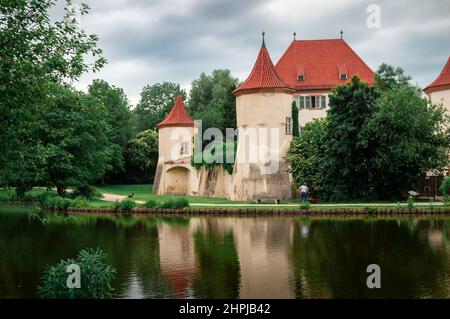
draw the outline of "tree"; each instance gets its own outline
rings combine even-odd
[[[227,128],[236,128],[236,109],[235,98],[232,92],[237,86],[238,79],[232,77],[230,71],[225,69],[221,69],[212,71],[212,75],[208,75],[201,73],[200,77],[192,82],[192,87],[190,92],[189,109],[193,118],[197,120],[202,120],[203,130],[213,127],[220,128],[224,134]]]
[[[72,186],[80,188],[85,187],[99,179],[111,168],[110,164],[112,152],[112,146],[106,134],[110,131],[106,118],[107,113],[106,108],[95,99],[81,92],[78,92],[67,86],[55,84],[50,91],[51,93],[46,102],[40,107],[37,133],[37,137],[46,150],[46,158],[45,173],[42,183],[49,186],[56,186],[59,195],[63,196],[67,187]]]
[[[127,146],[126,157],[126,163],[127,171],[130,176],[127,176],[135,182],[150,182],[150,174],[156,167],[158,159],[158,133],[153,130],[147,130],[137,134],[134,138],[130,140]]]
[[[402,86],[406,86],[410,85],[411,77],[405,74],[403,69],[399,67],[394,67],[390,65],[383,63],[379,68],[375,76],[376,87],[380,89],[381,91],[385,91],[391,89],[395,86],[401,85]]]
[[[327,119],[322,123],[318,121],[306,125],[300,137],[293,139],[287,158],[292,170],[294,180],[298,183],[307,182],[321,198],[336,200],[369,199],[388,199],[397,198],[415,186],[417,178],[429,172],[442,172],[447,167],[450,141],[450,124],[448,116],[441,106],[434,105],[422,96],[421,89],[410,84],[408,78],[401,69],[384,65],[378,78],[391,78],[380,87],[371,87],[354,77],[351,82],[335,88],[330,96],[330,108]],[[396,70],[392,76],[384,77],[386,70]]]
[[[185,102],[187,95],[185,90],[181,88],[179,84],[168,82],[164,82],[162,83],[157,83],[153,85],[147,85],[142,89],[140,102],[138,104],[134,112],[136,116],[136,123],[135,125],[138,132],[144,131],[149,129],[153,129],[165,118],[172,107],[178,95],[181,96]]]
[[[357,77],[353,77],[349,83],[336,87],[329,97],[330,110],[328,112],[328,120],[325,132],[325,144],[326,184],[330,185],[330,196],[334,199],[344,199],[365,198],[373,196],[373,191],[369,179],[369,163],[374,154],[374,147],[365,139],[364,129],[375,109],[378,96],[377,90],[362,81]]]
[[[106,118],[109,130],[106,134],[112,146],[112,168],[111,172],[113,177],[124,171],[124,155],[127,144],[133,135],[132,119],[130,110],[129,109],[129,102],[123,90],[114,86],[109,85],[105,80],[94,80],[88,89],[89,94],[92,98],[96,99],[98,104],[101,104],[105,107],[107,114]]]
[[[88,70],[99,70],[106,62],[97,46],[98,37],[85,33],[76,22],[76,16],[88,13],[89,7],[83,4],[79,10],[71,6],[71,2],[66,0],[65,15],[62,20],[53,22],[48,12],[55,4],[54,0],[24,1],[4,0],[0,7],[0,117],[1,124],[0,137],[0,183],[17,186],[16,192],[21,195],[42,177],[46,161],[46,150],[39,141],[35,139],[36,117],[40,103],[45,99],[51,83],[67,80],[75,80]],[[85,60],[86,55],[93,56],[92,63],[88,64]]]
[[[418,177],[423,176],[428,172],[433,172],[440,175],[448,164],[448,154],[450,142],[449,121],[444,108],[433,104],[422,96],[421,89],[417,87],[399,82],[390,85],[390,89],[384,91],[378,102],[378,107],[365,127],[363,139],[374,149],[370,162],[369,170],[371,174],[372,184],[379,198],[388,198],[395,197],[414,188]]]
[[[308,185],[309,188],[312,193],[323,195],[329,191],[325,182],[325,157],[325,135],[327,124],[327,119],[317,119],[306,124],[302,130],[302,133],[300,137],[294,137],[286,156],[287,161],[290,163],[291,171],[295,183],[297,187],[304,184]]]
[[[299,111],[295,101],[293,101],[292,104],[292,112],[293,128],[292,126],[293,133],[293,137],[299,137],[300,132],[299,129],[299,120],[298,122]]]

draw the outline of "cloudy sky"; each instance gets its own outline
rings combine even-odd
[[[241,80],[245,80],[253,65],[260,47],[262,30],[266,31],[266,43],[273,61],[277,62],[292,40],[292,32],[297,32],[297,39],[315,39],[338,38],[340,30],[344,30],[344,38],[368,65],[375,71],[382,62],[402,67],[413,77],[413,81],[423,87],[437,76],[450,54],[450,0],[391,0],[387,1],[321,0],[307,1],[297,0],[84,0],[91,8],[90,14],[81,18],[81,25],[87,32],[97,34],[100,38],[99,44],[108,60],[108,64],[99,73],[84,75],[76,86],[83,90],[95,78],[101,78],[124,89],[133,106],[139,101],[139,95],[143,85],[166,81],[179,83],[188,90],[191,82],[202,72],[209,73],[216,68],[227,68]],[[380,28],[368,28],[367,21],[372,12],[367,12],[370,4],[377,4],[380,9]],[[61,4],[51,14],[56,17],[61,11]]]

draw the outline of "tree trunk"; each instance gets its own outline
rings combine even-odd
[[[58,185],[56,186],[57,188],[57,192],[59,196],[64,197],[65,197],[65,187],[62,185]]]

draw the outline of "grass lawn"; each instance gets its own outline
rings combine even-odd
[[[186,196],[164,195],[156,195],[152,193],[152,185],[147,184],[145,185],[96,185],[96,188],[102,193],[118,195],[127,196],[134,193],[132,200],[145,201],[152,199],[156,201],[163,202],[172,199],[181,198],[185,198],[191,203],[199,203],[222,204],[228,204],[251,203],[244,201],[230,201],[226,199],[222,198],[215,198],[195,196]]]

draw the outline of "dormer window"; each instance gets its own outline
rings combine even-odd
[[[348,75],[347,68],[345,64],[339,64],[338,67],[338,72],[340,80],[348,80]]]
[[[304,81],[305,79],[305,73],[303,65],[298,65],[296,66],[297,76],[297,80],[300,81]]]

